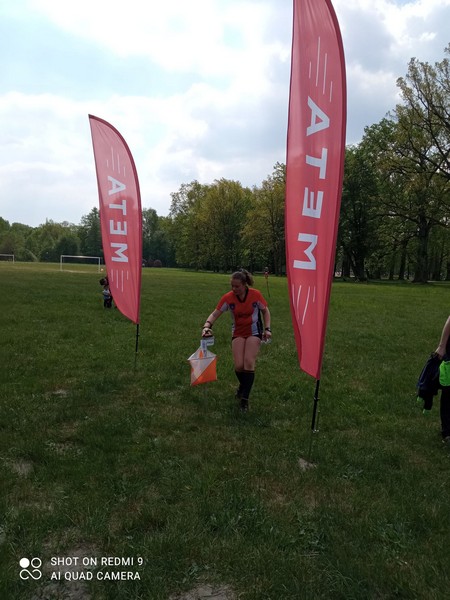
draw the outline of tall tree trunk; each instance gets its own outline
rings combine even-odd
[[[438,281],[441,281],[443,269],[445,250],[445,244],[443,241],[441,244],[441,250],[439,258],[439,262],[438,275]]]
[[[407,252],[408,240],[403,240],[401,243],[401,252],[399,269],[398,280],[400,281],[404,281],[405,279],[406,264],[407,258]]]
[[[366,281],[367,279],[365,268],[365,262],[363,257],[361,256],[356,256],[352,266],[355,276],[356,279],[360,281]]]
[[[388,277],[389,281],[393,281],[395,272],[395,268],[397,256],[397,247],[395,243],[394,242],[392,250],[390,264],[389,275]]]
[[[351,272],[351,268],[350,261],[348,256],[345,252],[345,249],[343,253],[342,263],[342,267],[341,272],[342,278],[350,278]]]
[[[420,215],[418,234],[418,246],[417,251],[415,273],[413,283],[426,283],[428,280],[428,244],[430,227],[424,215]]]

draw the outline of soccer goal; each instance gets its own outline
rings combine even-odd
[[[15,261],[15,255],[13,254],[0,254],[0,261],[9,261],[14,263]]]
[[[60,255],[60,271],[67,270],[67,266],[69,265],[73,267],[75,265],[94,265],[97,267],[97,271],[100,272],[101,268],[101,257],[85,256],[64,255]]]

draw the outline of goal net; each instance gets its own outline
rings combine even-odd
[[[60,255],[60,271],[67,270],[80,270],[80,267],[87,266],[91,268],[95,268],[99,273],[101,269],[101,264],[102,260],[101,257],[86,256]]]
[[[4,261],[15,262],[15,255],[13,254],[0,254],[0,261]]]

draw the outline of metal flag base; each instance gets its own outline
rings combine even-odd
[[[136,326],[136,332],[135,351],[134,370],[135,371],[136,371],[137,365],[138,347],[139,345],[139,323],[137,323]]]
[[[319,394],[320,380],[316,380],[316,384],[314,398],[313,412],[311,425],[311,429],[310,442],[308,456],[308,462],[310,465],[312,450],[313,440],[313,436],[319,432],[318,426],[319,416],[318,404],[319,400]]]

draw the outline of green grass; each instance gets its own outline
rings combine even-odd
[[[59,265],[0,264],[0,599],[23,600],[82,598],[86,600],[167,600],[204,584],[228,586],[242,600],[339,599],[442,599],[449,596],[450,454],[439,440],[439,411],[437,403],[429,419],[423,417],[415,401],[415,383],[428,353],[435,348],[449,307],[450,287],[445,284],[427,286],[335,283],[333,287],[320,391],[319,433],[314,434],[311,457],[317,467],[303,472],[297,460],[308,457],[315,381],[299,370],[289,312],[286,279],[271,277],[269,299],[262,275],[254,283],[268,298],[272,315],[273,343],[261,349],[249,414],[241,415],[235,408],[234,392],[236,385],[230,353],[230,323],[227,314],[214,325],[219,381],[191,388],[187,358],[198,346],[202,323],[229,285],[229,276],[156,269],[143,270],[140,340],[135,370],[135,327],[116,310],[104,310],[96,268],[59,273]],[[139,581],[64,581],[64,568],[51,566],[52,557],[97,558],[112,556],[134,558],[134,567],[108,567],[96,571],[139,571]],[[20,580],[19,559],[38,556],[43,563],[41,580]],[[54,571],[62,572],[62,581],[50,580]]]

